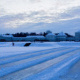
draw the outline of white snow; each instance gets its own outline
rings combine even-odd
[[[35,60],[22,64],[20,64],[16,66],[9,67],[1,69],[0,72],[1,73],[0,76],[2,76],[8,74],[12,72],[14,72],[18,70],[23,69],[26,67],[27,68],[37,64],[40,64],[41,63],[52,59],[65,54],[76,50],[78,48],[74,49],[76,48],[69,50],[68,51],[56,54],[55,54],[45,57]],[[2,61],[0,61],[0,64],[2,64]],[[35,55],[30,55],[32,57]],[[37,55],[36,53],[35,57]],[[25,57],[28,58],[28,57],[29,56]],[[17,59],[14,60],[17,61]],[[39,53],[38,56],[40,55]],[[19,60],[20,60],[20,59],[19,58]],[[5,62],[6,62],[6,61],[5,60]]]
[[[13,42],[15,43],[15,47],[25,47],[23,46],[27,43],[31,43],[30,48],[31,46],[34,47],[32,46],[37,47],[59,47],[63,46],[67,47],[65,46],[70,47],[79,47],[80,46],[80,42],[69,42],[64,41],[60,42]],[[12,42],[0,42],[0,47],[12,47]]]
[[[28,42],[32,44],[31,45],[26,47],[24,47],[25,43],[28,43],[26,42],[14,42],[14,44],[16,45],[12,46],[12,42],[0,42],[0,65],[5,67],[1,67],[0,72],[0,80],[17,80],[19,79],[16,79],[20,77],[15,78],[16,75],[15,74],[18,73],[17,75],[20,76],[21,72],[20,74],[19,71],[23,70],[23,71],[24,72],[24,70],[29,68],[30,68],[31,75],[30,73],[28,77],[25,73],[23,73],[25,75],[22,77],[21,76],[21,80],[60,80],[60,76],[63,76],[68,71],[69,71],[70,67],[71,69],[75,64],[76,63],[80,60],[80,43],[78,42]],[[63,56],[64,56],[65,56],[64,59],[59,61],[53,65],[51,65],[46,68],[40,70],[38,71],[40,72],[34,70],[34,68],[32,68],[32,70],[31,69],[31,67],[35,67],[34,66],[38,65],[42,66],[42,65],[47,63],[48,61],[53,60],[53,61]],[[34,73],[34,75],[31,71],[35,71]],[[36,69],[40,69],[38,68],[36,67]],[[10,77],[9,75],[11,75],[11,79]],[[76,73],[75,73],[76,75],[78,74]],[[13,63],[13,67],[12,65]]]
[[[65,47],[63,46],[68,47],[80,47],[80,43],[78,42],[32,42],[30,46],[28,47],[24,47],[25,43],[29,43],[27,42],[14,42],[14,44],[16,45],[12,46],[12,42],[0,42],[0,57],[2,57],[6,56],[19,54],[27,52],[31,52],[41,50],[47,49],[61,47]]]
[[[80,55],[79,57],[80,53],[78,53],[76,54],[72,56],[71,56],[63,61],[62,61],[55,65],[48,68],[49,69],[43,70],[43,71],[39,73],[24,79],[25,80],[60,80],[58,78],[60,77],[58,76],[65,74],[65,70],[66,71],[80,59]]]

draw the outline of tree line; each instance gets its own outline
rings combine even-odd
[[[44,32],[42,33],[30,32],[32,33],[24,32],[19,32],[21,33],[17,33],[11,34],[15,37],[20,37],[33,36],[44,36],[44,37],[49,33]],[[66,37],[72,37],[74,36],[67,33],[64,33],[68,36]],[[60,33],[55,33],[55,35],[58,35]],[[11,35],[8,33],[6,33],[6,35]]]

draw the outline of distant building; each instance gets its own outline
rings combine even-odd
[[[46,31],[46,35],[45,36],[39,35],[31,35],[24,37],[14,37],[13,35],[9,34],[4,35],[0,35],[0,41],[80,41],[80,31],[76,32],[75,33],[75,37],[71,35],[70,35],[67,33],[62,33],[64,32],[54,34],[50,31],[48,31],[50,30]]]
[[[26,39],[28,41],[36,41],[45,40],[45,37],[43,36],[27,36]]]
[[[68,37],[67,36],[66,41],[75,41],[75,37]]]
[[[56,41],[66,41],[67,35],[64,33],[62,32],[57,35],[56,36]]]
[[[0,41],[12,41],[13,36],[11,35],[0,35]]]
[[[76,31],[78,32],[75,32],[75,41],[80,41],[80,31]]]
[[[51,33],[49,33],[46,35],[46,39],[50,41],[56,41],[56,37],[55,34]]]
[[[13,37],[13,39],[12,37],[13,41],[26,41],[26,37]]]
[[[49,30],[46,31],[47,34],[51,33],[53,33]]]

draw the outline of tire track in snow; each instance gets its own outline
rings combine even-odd
[[[43,52],[47,50],[58,49],[64,48],[64,47],[60,47],[58,48],[54,48],[42,50],[34,51],[29,52],[25,52],[18,54],[5,56],[4,57],[0,57],[0,60],[5,59],[11,58],[23,55],[36,53]],[[67,47],[65,47],[65,48],[66,48]]]
[[[1,75],[0,73],[0,77],[4,76],[13,72],[15,72],[23,69],[28,68],[32,66],[35,66],[36,65],[47,61],[60,56],[68,53],[74,51],[78,49],[79,48],[73,48],[75,49],[68,50],[68,51],[57,54],[54,54],[50,56],[45,57],[31,61],[23,64],[17,65],[15,65],[11,67],[2,68],[0,71]]]
[[[57,78],[60,78],[58,77],[64,74],[65,74],[65,71],[66,73],[68,69],[72,67],[71,66],[75,64],[76,62],[80,60],[80,53],[78,53],[74,54],[73,56],[71,56],[68,58],[60,62],[55,65],[52,66],[45,70],[44,70],[41,72],[37,74],[31,76],[24,79],[21,80],[60,80]]]
[[[80,59],[75,65],[71,67],[67,73],[59,77],[59,80],[80,80]]]
[[[12,66],[20,64],[34,60],[44,57],[49,56],[55,54],[56,54],[67,51],[68,50],[70,50],[70,47],[69,49],[68,48],[64,49],[59,51],[60,50],[55,51],[57,50],[54,51],[54,50],[50,52],[45,51],[47,52],[43,54],[44,53],[39,53],[41,54],[34,57],[33,55],[33,58],[31,54],[31,58],[23,59],[22,59],[18,61],[12,62],[5,64],[0,65],[0,68],[3,68]]]
[[[46,51],[48,50],[41,52],[36,53],[28,54],[30,53],[23,55],[19,56],[21,55],[17,56],[13,57],[14,58],[10,57],[12,58],[2,59],[0,61],[0,65],[9,63],[21,60],[30,58],[42,55],[47,54],[49,53],[58,51],[63,49],[63,48],[59,49],[53,49]],[[64,48],[64,49],[68,49],[69,48]]]
[[[7,75],[1,78],[0,79],[2,80],[6,80],[4,79],[9,80],[21,80],[25,77],[38,73],[47,68],[53,65],[54,65],[59,62],[65,59],[65,58],[69,58],[67,57],[71,56],[76,53],[80,51],[79,49],[73,52],[71,52],[67,54],[63,55],[53,59],[40,64],[38,64],[29,68],[18,71]]]

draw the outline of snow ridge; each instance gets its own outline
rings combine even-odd
[[[28,68],[35,65],[39,64],[52,59],[60,56],[71,52],[76,50],[80,48],[74,48],[70,50],[68,50],[65,52],[60,53],[51,55],[52,56],[49,56],[38,59],[25,63],[19,65],[15,65],[11,67],[2,68],[0,71],[0,77],[2,77],[3,76],[11,73],[22,69]],[[29,79],[28,78],[28,80],[29,80]]]
[[[36,52],[30,53],[24,53],[20,55],[16,55],[21,57],[16,58],[9,59],[5,60],[0,60],[0,65],[9,63],[17,61],[24,59],[26,59],[38,56],[43,55],[54,52],[63,50],[63,48],[58,49],[59,48],[54,49],[51,49],[47,50],[47,53],[45,49],[45,51]],[[64,50],[67,49],[69,48],[64,48]],[[20,56],[24,56],[22,57]],[[36,54],[35,55],[35,53],[36,53]],[[14,57],[14,56],[13,55],[13,57]],[[15,55],[15,57],[16,57],[16,56]]]
[[[60,80],[58,79],[59,77],[60,76],[65,74],[63,73],[66,73],[68,69],[70,69],[72,65],[74,65],[79,59],[80,61],[80,53],[78,53],[74,54],[73,56],[71,56],[68,58],[58,63],[57,64],[50,67],[46,69],[41,72],[31,76],[24,79],[21,80]]]

